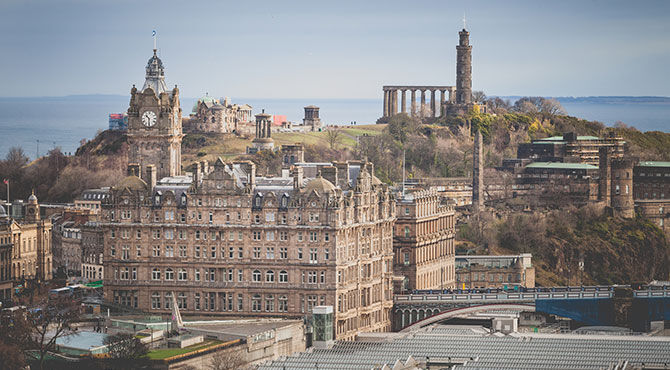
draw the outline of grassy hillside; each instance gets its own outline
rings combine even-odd
[[[182,157],[184,166],[188,166],[196,161],[203,160],[213,161],[220,156],[225,160],[229,160],[246,155],[246,146],[250,146],[253,136],[242,137],[231,134],[187,134],[182,144]],[[336,142],[335,149],[342,150],[353,150],[356,146],[358,137],[365,136],[376,136],[381,134],[386,125],[359,125],[355,126],[346,126],[338,127],[339,136]],[[330,148],[330,144],[327,135],[327,131],[318,132],[309,132],[305,133],[293,132],[277,132],[272,134],[276,148],[285,144],[301,143],[307,146]]]

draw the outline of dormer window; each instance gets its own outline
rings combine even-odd
[[[262,195],[258,193],[254,199],[254,207],[259,208],[262,206]]]
[[[160,204],[160,195],[156,194],[155,197],[155,204],[158,205]]]
[[[288,204],[288,197],[286,194],[282,196],[281,203],[281,207],[283,208],[287,208]]]
[[[185,206],[187,203],[187,199],[186,194],[182,194],[181,197],[181,204]]]

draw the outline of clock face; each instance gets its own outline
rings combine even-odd
[[[154,126],[156,123],[156,114],[152,111],[146,111],[142,116],[142,121],[145,126],[150,127]]]

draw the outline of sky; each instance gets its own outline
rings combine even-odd
[[[177,84],[185,98],[205,95],[259,98],[381,99],[383,85],[455,85],[455,48],[465,15],[473,49],[473,88],[492,95],[589,96],[595,95],[670,96],[670,1],[437,1],[417,0],[345,1],[210,1],[62,0],[58,1],[0,0],[0,96],[58,96],[82,94],[128,94],[133,83],[142,86],[145,66],[153,51],[152,30],[157,30],[159,54],[164,64],[168,87]]]

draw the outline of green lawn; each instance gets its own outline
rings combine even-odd
[[[207,160],[212,163],[220,156],[224,160],[231,160],[245,153],[247,146],[251,145],[251,138],[245,140],[239,137],[227,134],[223,135],[194,134],[193,139],[202,136],[206,136],[208,140],[206,146],[199,148],[190,148],[182,151],[182,157],[183,163],[187,165],[196,161]],[[275,148],[285,144],[290,144],[301,143],[307,145],[313,145],[329,147],[326,130],[319,132],[274,132],[272,136],[275,142]],[[366,125],[346,126],[340,127],[341,133],[338,139],[338,148],[347,147],[353,148],[357,144],[356,137],[361,136],[373,136],[380,135],[386,126],[385,124],[375,125]],[[198,153],[205,153],[205,155],[198,155]]]
[[[150,351],[147,355],[147,358],[155,360],[165,359],[174,356],[188,353],[223,343],[222,341],[214,340],[206,340],[205,342],[190,346],[182,348],[174,348],[158,349]]]

